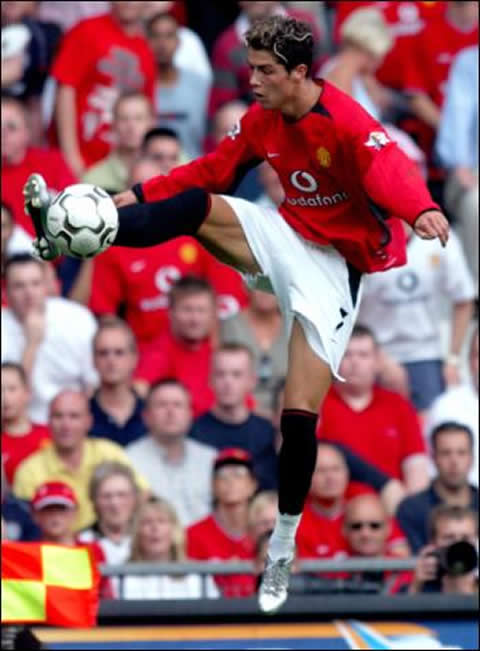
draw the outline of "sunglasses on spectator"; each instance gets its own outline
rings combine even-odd
[[[120,357],[124,356],[130,352],[126,349],[116,348],[107,348],[103,349],[97,349],[94,354],[100,357],[106,357],[110,355],[114,355],[116,357]]]
[[[373,530],[377,530],[381,529],[384,525],[384,523],[380,521],[366,521],[362,522],[353,522],[347,525],[348,529],[355,531],[359,531],[365,527],[367,527]]]

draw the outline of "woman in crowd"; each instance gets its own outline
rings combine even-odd
[[[135,562],[162,563],[185,561],[185,534],[175,511],[167,501],[153,497],[140,506],[135,520],[130,561]],[[202,589],[202,579],[198,574],[175,575],[154,574],[150,575],[129,575],[124,578],[123,597],[127,599],[189,599],[203,597],[214,598],[220,596],[211,576],[206,577],[205,596]]]

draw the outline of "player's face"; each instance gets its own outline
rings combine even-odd
[[[244,404],[247,396],[255,388],[255,379],[250,358],[246,352],[242,351],[235,352],[220,352],[215,355],[213,364],[212,375],[212,387],[215,393],[216,399],[219,405],[226,408],[230,408]]]
[[[52,541],[61,540],[72,533],[73,524],[76,514],[76,509],[58,505],[50,505],[34,513],[34,518],[37,525],[40,529],[42,533],[42,538]]]
[[[388,523],[381,505],[378,500],[374,500],[368,497],[365,499],[357,498],[347,510],[344,523],[344,529],[345,535],[353,552],[357,555],[373,557],[383,555],[385,551],[385,544],[389,532],[388,527]]]
[[[209,336],[214,325],[215,313],[215,304],[214,299],[210,293],[206,292],[182,296],[177,298],[174,304],[170,309],[170,318],[173,332],[179,337],[190,342],[198,342]]]
[[[95,507],[100,521],[109,527],[121,528],[126,531],[132,518],[136,505],[136,494],[134,488],[128,478],[121,475],[113,475],[104,480],[101,484],[98,490],[95,501]]]
[[[146,508],[140,521],[138,534],[142,555],[145,560],[168,560],[172,545],[173,529],[173,525],[167,513],[152,506],[152,507]]]
[[[473,461],[473,457],[468,436],[465,432],[452,430],[441,433],[437,438],[433,456],[440,480],[450,489],[459,488],[466,483]]]
[[[318,450],[316,466],[311,485],[311,494],[316,498],[320,500],[337,500],[343,498],[349,481],[348,471],[345,463],[341,455],[334,449],[323,446],[319,446]]]
[[[2,159],[13,164],[19,164],[23,159],[30,140],[29,132],[22,112],[18,107],[6,103],[2,103],[1,112],[1,128],[2,134],[1,143]]]
[[[78,448],[82,443],[86,437],[88,432],[91,427],[92,422],[87,401],[85,397],[79,394],[73,393],[65,393],[58,397],[51,403],[49,423],[53,440],[57,448],[64,451],[72,451]]]
[[[215,472],[213,493],[219,505],[230,506],[241,504],[248,503],[255,491],[257,485],[249,470],[246,466],[232,464],[222,466]]]
[[[44,268],[34,262],[30,263],[13,265],[8,271],[7,275],[6,284],[9,305],[20,320],[23,320],[31,310],[40,310],[44,308],[48,290],[46,277]]]
[[[137,356],[132,347],[132,345],[127,333],[120,329],[115,329],[111,328],[100,332],[95,341],[94,358],[95,366],[99,373],[102,384],[110,386],[114,386],[130,382],[132,375],[137,363]]]
[[[149,398],[144,415],[144,420],[146,424],[153,436],[157,435],[161,437],[174,437],[185,436],[191,426],[192,416],[190,401],[186,392],[180,387],[173,385],[166,385],[155,390]]]
[[[30,393],[16,370],[11,368],[4,368],[1,372],[1,408],[2,422],[7,423],[12,422],[26,414],[27,407],[30,399]]]
[[[175,19],[166,17],[156,21],[152,26],[148,39],[156,61],[158,65],[163,66],[170,65],[179,43],[177,32],[177,25]]]
[[[250,70],[250,83],[255,100],[265,109],[280,109],[283,105],[294,97],[297,87],[284,66],[277,62],[273,55],[270,52],[248,48],[248,56],[247,58]]]
[[[117,147],[131,151],[139,151],[144,135],[152,125],[153,121],[150,107],[148,101],[137,97],[122,100],[117,109],[114,124],[114,130],[117,141]]]
[[[174,168],[180,164],[181,149],[178,141],[169,137],[159,137],[151,140],[148,144],[144,153],[147,158],[151,160],[158,170],[156,174],[167,174]]]
[[[349,386],[358,390],[366,390],[371,388],[374,384],[378,371],[378,352],[375,343],[371,337],[367,336],[358,336],[351,339],[348,346],[340,367],[340,375],[344,377]]]

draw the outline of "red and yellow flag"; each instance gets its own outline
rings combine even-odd
[[[24,543],[2,542],[1,617],[2,623],[26,623],[83,628],[95,626],[98,608],[98,588],[100,577],[92,552],[86,547],[72,547],[43,543]]]

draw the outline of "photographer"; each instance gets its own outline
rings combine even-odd
[[[478,532],[478,522],[476,513],[472,508],[441,504],[432,510],[429,522],[430,538],[429,544],[420,551],[417,561],[414,578],[408,590],[409,594],[416,594],[424,592],[440,592],[448,594],[473,594],[477,592],[478,586],[477,572],[478,560],[477,548]]]

